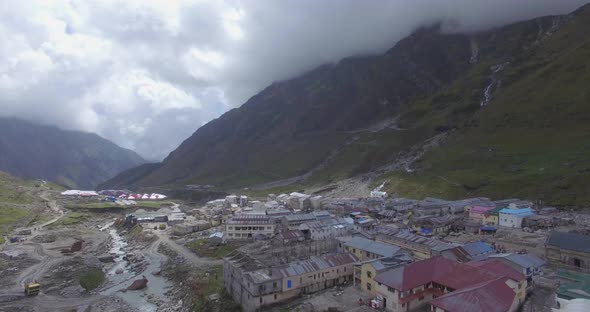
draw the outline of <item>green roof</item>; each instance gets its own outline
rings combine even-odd
[[[558,279],[562,282],[556,292],[558,297],[566,299],[575,299],[579,298],[586,299],[590,299],[590,275],[575,272],[563,271],[559,271],[557,274]]]

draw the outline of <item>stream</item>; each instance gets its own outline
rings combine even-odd
[[[160,267],[164,257],[149,249],[143,251],[144,259],[148,264],[143,272],[138,274],[132,271],[128,261],[124,259],[127,252],[128,243],[118,234],[117,230],[110,227],[115,223],[113,222],[101,227],[101,231],[108,230],[112,240],[111,246],[109,253],[113,256],[114,264],[108,270],[106,274],[107,282],[101,293],[104,295],[115,295],[121,298],[141,312],[157,312],[158,306],[154,303],[149,301],[148,296],[163,301],[168,301],[166,295],[167,289],[171,287],[170,283],[162,276],[152,274],[160,271]],[[122,292],[136,280],[143,276],[149,280],[146,289]]]

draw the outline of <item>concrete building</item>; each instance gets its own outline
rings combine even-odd
[[[265,267],[260,261],[239,251],[236,251],[224,258],[224,285],[227,292],[236,302],[240,304],[245,312],[256,311],[265,306],[274,304],[331,287],[339,285],[352,280],[353,276],[353,264],[359,260],[350,254],[330,254],[322,256],[312,256],[308,260],[298,261],[270,268]]]
[[[360,261],[364,261],[368,260],[381,258],[386,257],[391,257],[395,255],[400,252],[401,248],[388,244],[380,242],[374,241],[361,237],[354,237],[349,239],[345,238],[339,239],[340,242],[339,247],[343,252],[348,252],[356,256]]]
[[[485,212],[481,223],[485,225],[490,225],[492,226],[499,225],[499,212],[504,208],[495,208]]]
[[[443,295],[443,296],[436,298],[430,302],[431,311],[436,312],[470,312],[475,311],[498,312],[509,312],[516,311],[520,306],[513,290],[508,284],[506,278],[499,278],[494,280]]]
[[[196,220],[189,223],[186,223],[176,224],[172,226],[172,231],[174,235],[184,235],[205,230],[210,228],[211,227],[211,223],[207,221],[203,220]]]
[[[255,235],[262,234],[270,237],[274,236],[276,225],[269,216],[258,214],[242,214],[234,216],[225,223],[226,240],[242,240],[253,239]]]
[[[364,291],[374,296],[376,295],[376,287],[374,279],[379,273],[405,265],[413,262],[413,259],[409,256],[405,254],[399,254],[392,257],[379,258],[356,263],[354,266],[354,284],[359,286]]]
[[[323,221],[310,221],[302,224],[297,228],[305,234],[305,238],[311,240],[320,240],[331,239],[339,237],[348,235],[350,231],[350,227],[346,225],[342,224],[328,224]]]
[[[479,223],[484,219],[487,212],[494,209],[496,207],[492,205],[488,206],[476,205],[478,206],[473,206],[469,211],[469,218],[473,221]]]
[[[472,261],[477,260],[482,260],[486,258],[494,253],[494,248],[490,244],[483,242],[480,241],[476,242],[468,243],[462,246],[458,246],[454,248],[448,249],[441,252],[441,256],[451,260],[463,263]]]
[[[590,236],[581,234],[564,232],[553,231],[550,234],[545,243],[545,256],[551,264],[565,268],[570,269],[587,272],[590,272]]]
[[[526,276],[527,280],[529,286],[532,286],[533,281],[537,280],[542,274],[542,268],[545,264],[545,261],[538,257],[534,255],[530,254],[523,254],[506,253],[502,254],[493,254],[489,255],[489,259],[495,259],[503,262],[508,265],[517,270]]]
[[[510,289],[512,294],[510,308],[504,311],[514,312],[525,299],[524,285],[526,287],[526,279],[521,273],[499,262],[461,264],[441,257],[435,257],[410,264],[380,273],[375,277],[377,298],[379,305],[389,311],[410,311],[426,306],[432,301],[436,304],[432,310],[436,311],[437,305],[440,311],[455,311],[451,309],[446,309],[444,304],[439,301],[433,301],[433,299],[442,298],[447,294],[459,291],[460,294],[472,288],[478,288],[500,279]],[[502,296],[507,293],[503,287]],[[486,297],[483,301],[495,299]],[[490,296],[498,296],[491,292]],[[476,309],[470,311],[480,311]]]
[[[289,195],[286,199],[286,203],[289,208],[296,210],[305,211],[311,209],[312,205],[311,204],[311,197],[308,195],[296,192],[294,192],[289,194]]]
[[[437,239],[426,237],[414,234],[408,231],[400,231],[396,233],[392,234],[377,233],[376,240],[378,241],[393,245],[411,251],[412,255],[417,259],[426,259],[439,254],[445,250],[453,248],[457,246]]]
[[[534,215],[533,209],[529,208],[504,208],[499,211],[499,225],[501,226],[515,228],[522,228],[522,222],[526,217]]]
[[[282,217],[281,222],[284,228],[288,228],[290,230],[297,230],[301,224],[308,222],[315,221],[317,220],[316,216],[310,213],[306,214],[293,214],[287,215]]]

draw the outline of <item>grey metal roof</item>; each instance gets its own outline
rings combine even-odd
[[[538,257],[534,255],[530,254],[500,254],[496,255],[491,255],[490,258],[503,258],[508,260],[524,268],[539,267],[545,264],[545,261]]]
[[[302,275],[303,274],[314,272],[327,269],[333,267],[357,262],[359,260],[354,255],[346,253],[341,254],[332,254],[319,257],[317,256],[313,256],[308,260],[293,262],[282,266],[276,267],[276,270],[285,277]]]
[[[353,237],[351,240],[345,243],[345,246],[350,246],[350,247],[366,251],[379,255],[386,257],[390,257],[397,253],[401,248],[391,245],[379,242],[374,241],[361,237]]]
[[[550,233],[550,234],[546,242],[546,245],[556,246],[562,249],[590,253],[590,236],[581,234],[565,232],[560,232],[554,231]]]
[[[314,220],[317,218],[312,214],[293,214],[285,216],[286,220],[290,222],[291,221],[301,221]]]

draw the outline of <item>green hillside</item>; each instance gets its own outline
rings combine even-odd
[[[300,77],[271,85],[239,108],[230,111],[199,129],[161,163],[141,170],[139,174],[129,171],[104,184],[135,187],[180,186],[187,184],[215,184],[220,190],[249,187],[259,194],[265,191],[316,188],[352,177],[377,184],[388,180],[387,190],[400,196],[458,198],[469,196],[521,197],[561,206],[589,206],[590,118],[589,68],[590,6],[586,6],[570,15],[538,18],[477,34],[442,34],[437,27],[419,30],[382,55],[350,58],[336,64],[323,66]]]

